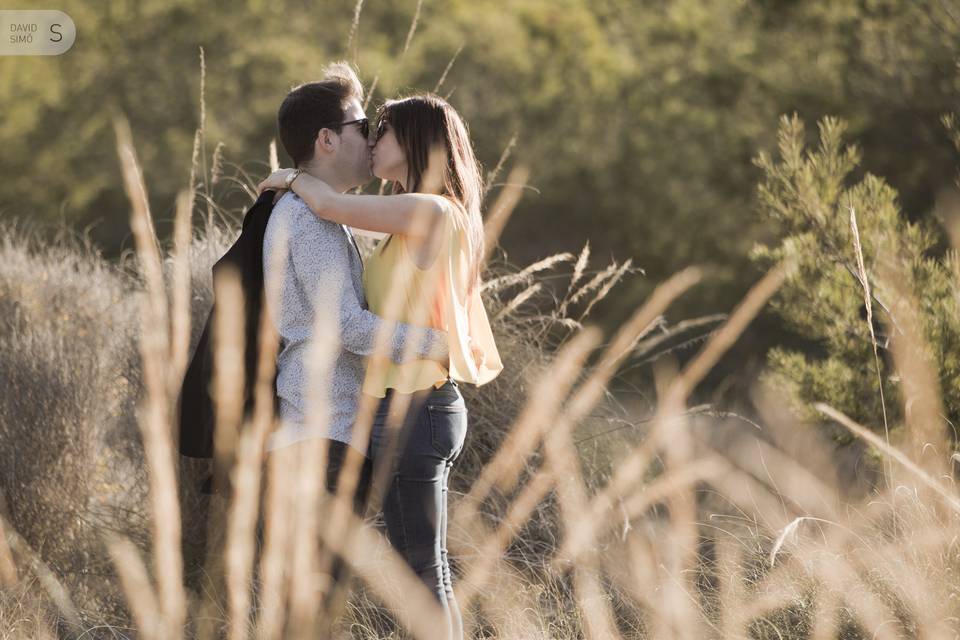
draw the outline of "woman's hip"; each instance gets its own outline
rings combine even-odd
[[[468,421],[468,412],[462,395],[456,382],[448,380],[444,385],[408,395],[398,394],[389,389],[377,408],[374,421],[371,448],[374,458],[391,439],[398,445],[401,461],[399,471],[404,469],[403,459],[419,458],[419,466],[432,460],[436,463],[451,462],[459,455],[465,439]],[[389,438],[390,433],[397,433],[398,438]]]

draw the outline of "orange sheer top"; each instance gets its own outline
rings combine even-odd
[[[366,263],[364,271],[364,288],[370,311],[388,320],[448,331],[450,353],[448,365],[428,360],[413,360],[398,365],[385,357],[373,356],[369,359],[362,391],[373,396],[382,398],[389,387],[401,393],[409,393],[443,385],[448,376],[459,382],[481,385],[495,378],[503,367],[480,295],[479,282],[468,294],[470,252],[464,213],[454,204],[444,217],[444,241],[434,261],[425,269],[418,266],[410,252],[405,235],[392,235],[382,240]]]

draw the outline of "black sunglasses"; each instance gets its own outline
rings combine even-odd
[[[368,118],[365,117],[363,118],[346,122],[340,123],[340,127],[352,124],[358,124],[360,132],[365,139],[369,138],[370,130],[370,124]]]
[[[378,121],[375,136],[375,142],[379,140],[386,132],[387,123],[386,118],[381,117]]]

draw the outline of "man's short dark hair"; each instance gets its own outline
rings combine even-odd
[[[303,84],[292,89],[284,99],[278,111],[278,130],[281,143],[296,167],[311,160],[314,154],[314,143],[321,128],[329,128],[339,132],[345,115],[344,105],[352,96],[363,101],[363,88],[353,68],[347,63],[339,62],[324,68],[324,80]]]

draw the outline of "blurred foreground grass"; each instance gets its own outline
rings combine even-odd
[[[897,331],[890,331],[888,383],[903,391],[885,400],[900,405],[893,444],[829,406],[811,403],[802,421],[795,410],[796,395],[772,378],[754,393],[760,416],[741,416],[689,401],[696,387],[785,281],[797,290],[797,259],[784,250],[731,314],[668,324],[663,316],[675,299],[696,294],[701,271],[688,268],[662,283],[612,336],[588,326],[592,307],[638,271],[630,262],[594,267],[587,244],[579,255],[557,254],[521,269],[495,260],[485,274],[484,295],[507,370],[487,387],[464,390],[471,417],[468,439],[452,475],[450,542],[457,591],[470,638],[952,638],[958,636],[959,498],[951,472],[953,461],[936,370],[920,321],[922,291],[912,290],[899,262],[878,251],[865,264],[858,237],[846,256],[880,292],[896,292]],[[328,626],[335,637],[436,637],[430,602],[371,524],[344,517],[339,498],[320,493],[316,450],[307,449],[301,461],[275,455],[265,472],[287,491],[266,496],[266,545],[258,551],[250,539],[262,480],[262,437],[270,423],[228,424],[238,437],[237,496],[230,502],[196,493],[209,463],[176,457],[171,437],[175,390],[213,300],[210,268],[237,236],[238,222],[218,210],[208,191],[221,166],[194,161],[190,186],[179,199],[173,246],[159,246],[129,131],[118,122],[117,137],[138,251],[111,263],[81,238],[63,232],[53,239],[27,227],[6,225],[0,236],[0,638],[318,637]],[[334,624],[317,610],[323,565],[334,548],[347,556],[358,577]],[[515,172],[485,208],[494,239],[521,194],[522,172]],[[874,455],[849,461],[823,434],[824,422],[851,434]],[[670,344],[705,326],[712,327],[696,355],[680,366]],[[617,374],[639,362],[653,362],[651,388],[624,388]],[[806,179],[832,163],[796,153],[785,168]],[[206,224],[191,230],[194,201],[206,203]],[[783,192],[794,195],[794,181],[783,179]]]
[[[950,444],[927,421],[940,417],[915,406],[904,412],[906,434],[923,432],[933,453],[920,462],[824,405],[817,411],[875,445],[890,462],[874,486],[839,478],[837,454],[814,426],[797,421],[773,388],[757,389],[760,422],[686,404],[691,391],[789,275],[790,264],[776,265],[681,370],[669,354],[655,360],[655,388],[630,394],[607,391],[618,370],[638,353],[637,342],[661,326],[663,310],[700,280],[694,268],[662,284],[614,337],[581,327],[582,313],[630,272],[630,264],[593,270],[587,248],[579,256],[557,255],[522,270],[494,263],[487,272],[485,294],[507,369],[492,385],[467,391],[471,432],[453,478],[450,539],[458,593],[471,637],[533,638],[628,637],[875,638],[956,637],[959,497],[948,473]],[[239,230],[210,216],[204,229],[189,233],[188,251],[150,251],[149,212],[133,206],[140,252],[116,264],[103,261],[94,248],[64,233],[53,243],[21,227],[5,227],[0,242],[0,487],[4,501],[0,555],[0,637],[311,637],[325,623],[314,609],[317,600],[295,592],[320,565],[268,564],[297,551],[301,540],[325,541],[313,564],[334,544],[322,526],[301,532],[304,513],[271,503],[267,518],[284,518],[290,529],[259,558],[241,538],[244,491],[230,504],[195,493],[206,463],[170,456],[170,387],[145,383],[145,366],[164,376],[177,364],[170,330],[149,350],[144,327],[157,326],[149,299],[161,300],[169,327],[185,299],[192,347],[211,303],[210,268]],[[434,636],[427,614],[411,610],[421,602],[375,526],[346,520],[349,558],[360,576],[332,633],[345,637]],[[892,355],[897,371],[928,377],[923,339],[905,322]],[[321,476],[290,465],[274,465],[270,473],[289,473],[291,500],[318,486],[292,480]],[[130,143],[119,129],[131,197],[137,205],[136,166]],[[540,281],[561,275],[571,283],[559,300]],[[319,521],[336,512],[337,498],[318,496]],[[189,274],[189,296],[177,298],[177,269]],[[179,510],[163,510],[157,493],[179,496]],[[242,558],[223,572],[217,558]],[[151,428],[152,413],[168,419]],[[939,402],[934,388],[922,401]]]

